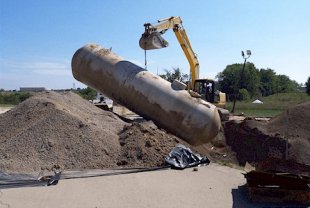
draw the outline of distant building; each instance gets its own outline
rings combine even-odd
[[[42,87],[20,87],[20,91],[23,92],[41,92],[46,90],[46,88]]]
[[[299,92],[306,92],[306,86],[299,86],[298,89]]]

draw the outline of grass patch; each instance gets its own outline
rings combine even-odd
[[[263,97],[262,96],[261,101],[263,101],[263,104],[253,104],[252,101],[248,101],[236,102],[235,111],[234,115],[237,115],[243,113],[247,116],[264,117],[273,117],[277,115],[282,113],[284,110],[288,108],[296,105],[303,102],[310,101],[310,96],[305,93],[297,92],[299,93],[283,93],[275,94],[267,97]],[[228,102],[227,105],[227,109],[231,111],[233,104],[233,102]]]
[[[239,110],[235,110],[235,114],[238,115],[243,114],[250,117],[273,117],[282,113],[283,111],[284,110],[274,109],[237,109]]]
[[[0,107],[14,107],[16,105],[8,104],[0,104]]]
[[[0,92],[0,104],[3,105],[16,105],[32,96],[33,95],[27,92]]]

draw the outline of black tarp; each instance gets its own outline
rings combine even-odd
[[[172,168],[179,169],[183,169],[185,168],[197,166],[201,164],[208,164],[211,162],[210,161],[207,157],[203,157],[198,154],[194,154],[189,148],[181,144],[179,144],[166,156],[165,160],[167,164],[171,165]]]

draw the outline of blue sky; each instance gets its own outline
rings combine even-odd
[[[9,89],[19,89],[19,87],[42,86],[51,89],[72,88],[74,82],[76,87],[85,87],[72,77],[70,64],[72,56],[77,49],[88,43],[97,43],[108,48],[112,47],[113,51],[128,60],[143,66],[144,60],[144,51],[139,48],[138,41],[144,29],[142,24],[171,16],[181,16],[193,48],[198,55],[200,66],[200,77],[208,77],[213,78],[229,64],[244,62],[239,51],[251,49],[252,55],[249,60],[259,68],[272,68],[279,74],[284,74],[300,83],[305,83],[310,73],[310,1],[304,0],[200,0],[191,1],[179,0],[136,1],[116,0],[112,1],[96,0],[70,0],[66,1],[56,0],[45,1],[29,0],[0,0],[0,88]],[[165,38],[171,45],[166,49],[148,51],[147,56],[149,70],[155,73],[174,67],[180,67],[183,73],[189,73],[189,67],[186,59],[172,31],[165,33]]]

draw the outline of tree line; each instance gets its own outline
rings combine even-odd
[[[33,93],[25,92],[18,92],[14,91],[12,92],[8,92],[3,89],[0,89],[0,104],[11,105],[16,105],[22,102],[32,96]],[[75,90],[73,89],[71,89],[71,90],[79,95],[83,98],[88,100],[92,100],[95,99],[97,93],[96,90],[93,89],[89,87],[87,87],[83,89],[79,88]]]
[[[97,91],[89,87],[87,87],[83,89],[79,88],[75,89],[77,90],[73,90],[73,92],[77,93],[79,95],[83,98],[87,100],[92,100],[96,98],[97,92]]]
[[[244,100],[261,97],[262,96],[267,96],[278,93],[296,92],[299,86],[299,85],[296,81],[292,80],[287,76],[278,74],[272,69],[268,68],[264,69],[265,68],[260,69],[256,68],[254,64],[249,62],[245,66],[244,72],[245,73],[241,74],[242,66],[244,64],[235,64],[229,65],[221,72],[217,75],[218,83],[218,89],[223,92],[227,94],[229,100],[233,99],[234,95],[236,95],[238,100]]]
[[[25,100],[31,96],[31,94],[27,92],[4,92],[4,90],[2,89],[0,89],[0,104],[12,105],[16,105]]]
[[[310,94],[310,76],[309,76],[305,85],[306,85],[306,91],[309,96]]]
[[[235,64],[227,65],[225,69],[221,72],[217,74],[216,79],[217,77],[216,88],[219,90],[226,93],[228,100],[232,100],[236,94],[238,100],[245,100],[267,96],[278,93],[296,92],[300,86],[296,81],[292,80],[286,75],[277,74],[273,69],[268,68],[264,69],[265,68],[260,69],[256,68],[254,64],[250,62],[247,62],[244,71],[242,75],[241,74],[243,64]],[[165,69],[165,74],[158,75],[171,82],[175,79],[177,79],[184,82],[189,80],[189,76],[186,74],[182,74],[180,68],[172,68],[172,70]],[[310,76],[306,84],[306,89],[308,94],[310,95]]]

